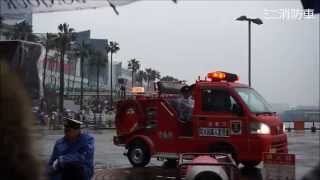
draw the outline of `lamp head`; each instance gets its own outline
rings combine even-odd
[[[244,21],[249,19],[245,16],[241,16],[236,19],[236,20],[240,21]]]
[[[256,19],[252,19],[252,22],[258,25],[259,25],[263,24],[262,20],[258,18],[254,18]]]

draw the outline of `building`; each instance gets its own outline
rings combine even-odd
[[[20,23],[24,21],[28,23],[30,25],[32,25],[32,14],[30,10],[30,12],[18,13],[9,13],[3,9],[2,10],[2,6],[0,3],[0,15],[1,19],[0,36],[0,40],[8,40],[9,38],[9,32],[12,32],[15,25]],[[1,1],[1,3],[3,3],[2,0]]]
[[[104,66],[100,66],[100,76],[99,83],[100,81],[103,86],[105,88],[106,88],[108,83],[109,78],[109,62],[107,62],[107,57],[105,48],[107,39],[90,39],[89,38],[88,43],[92,49],[96,52],[101,54],[105,59],[105,61],[106,61]],[[90,81],[95,83],[97,79],[96,77],[97,67],[98,66],[96,66],[90,62],[88,62],[89,70],[90,73],[88,79],[89,77]]]
[[[0,30],[0,40],[8,40],[9,38],[9,33],[13,31],[13,26],[9,25],[4,22],[2,22]]]
[[[290,106],[288,104],[284,103],[270,103],[271,107],[272,107],[272,111],[277,112],[279,114],[281,114],[286,111],[290,109]]]
[[[93,50],[99,53],[106,58],[105,66],[100,66],[99,69],[100,71],[99,80],[100,92],[109,92],[111,88],[111,81],[110,70],[111,72],[110,60],[107,59],[105,48],[107,39],[90,39],[90,31],[77,32],[74,44],[80,44],[83,42],[88,43]],[[75,64],[70,58],[67,51],[65,58],[65,84],[66,92],[71,91],[79,91],[81,79],[80,74],[80,57],[77,57]],[[60,70],[59,66],[60,58],[59,53],[57,49],[50,49],[48,53],[46,81],[49,87],[53,89],[58,90],[59,86],[59,78]],[[117,61],[113,61],[112,68],[112,80],[113,90],[116,91],[120,90],[120,84],[119,79],[123,78],[126,79],[126,85],[131,85],[131,71],[127,70],[122,67],[122,63]],[[84,61],[84,88],[88,91],[95,91],[97,83],[97,67],[94,63],[90,62],[89,58]]]
[[[301,107],[297,107],[295,108],[290,110],[284,111],[281,115],[281,119],[286,122],[298,121],[311,122],[320,122],[320,111],[319,107],[309,107],[305,108]]]
[[[100,53],[101,55],[105,56],[107,61],[105,66],[100,67],[100,75],[99,80],[101,83],[101,90],[110,90],[111,88],[111,79],[110,72],[111,71],[110,60],[106,55],[106,45],[107,39],[91,39],[90,37],[91,33],[89,29],[88,31],[78,32],[76,36],[76,42],[79,43],[85,42],[88,43],[93,50]],[[115,60],[113,60],[112,67],[112,80],[113,90],[117,90],[116,91],[120,89],[119,79],[125,79],[127,80],[125,81],[130,82],[126,84],[131,84],[131,75],[131,71],[128,70],[122,67],[122,63]],[[88,78],[90,86],[95,87],[96,85],[96,74],[97,68],[89,62],[87,62],[85,69],[86,69],[88,73],[86,77]]]
[[[50,49],[48,52],[48,58],[43,60],[43,63],[47,63],[46,76],[46,82],[47,88],[48,88],[54,91],[58,91],[59,90],[59,86],[60,78],[59,80],[60,72],[60,59],[59,52],[55,49]],[[75,64],[70,63],[69,61],[69,57],[65,55],[65,61],[64,68],[65,74],[64,76],[65,80],[64,85],[65,83],[66,93],[70,91],[79,91],[81,84],[80,70],[79,63]],[[84,77],[84,81],[83,79],[85,89],[89,90],[88,83],[88,79]]]
[[[110,61],[107,61],[107,56],[105,50],[105,46],[107,39],[90,39],[90,31],[84,31],[76,34],[76,41],[71,44],[81,43],[84,41],[89,44],[94,51],[98,52],[105,57],[106,61],[104,66],[99,66],[100,69],[99,82],[100,91],[104,92],[110,91],[111,87],[110,65]],[[45,63],[46,65],[46,86],[50,92],[58,92],[60,84],[60,53],[58,49],[53,48],[48,50],[47,58],[42,57],[43,60],[40,60],[42,64],[39,70],[43,75],[43,69]],[[80,57],[75,55],[72,51],[67,51],[64,58],[64,66],[65,90],[66,94],[72,92],[79,92],[81,84]],[[97,78],[97,66],[91,62],[90,58],[87,58],[84,63],[84,87],[86,91],[95,92],[96,88]],[[121,62],[114,61],[112,66],[113,70],[112,83],[113,81],[113,90],[119,90],[118,80],[122,75],[123,70]],[[45,41],[45,34],[35,34],[41,42]],[[4,24],[5,29],[8,30],[13,27],[6,24]],[[43,54],[45,54],[45,48],[43,48]],[[0,32],[5,32],[2,28]],[[4,38],[3,36],[0,37]]]

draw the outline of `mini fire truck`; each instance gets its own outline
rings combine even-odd
[[[143,167],[147,165],[151,158],[165,159],[176,161],[181,153],[225,153],[230,154],[237,164],[241,163],[245,166],[256,166],[262,161],[264,152],[281,153],[288,153],[287,142],[287,138],[284,125],[277,115],[271,111],[270,107],[263,97],[257,93],[254,89],[243,84],[238,83],[238,75],[219,71],[209,73],[204,80],[199,79],[190,87],[192,98],[194,103],[189,121],[182,120],[179,116],[180,110],[177,106],[181,97],[180,92],[181,85],[172,85],[168,82],[159,82],[158,85],[157,95],[145,95],[141,94],[137,95],[133,98],[124,100],[118,102],[115,122],[117,135],[113,139],[115,145],[124,146],[127,152],[125,153],[133,167]]]

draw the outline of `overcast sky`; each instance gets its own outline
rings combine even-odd
[[[149,67],[159,70],[161,74],[174,76],[192,83],[199,75],[203,77],[210,71],[221,70],[239,74],[240,82],[247,83],[248,41],[248,23],[233,20],[241,15],[246,15],[250,17],[259,17],[265,22],[262,26],[252,25],[252,86],[257,90],[271,103],[287,103],[291,105],[319,105],[319,31],[320,21],[318,16],[313,19],[296,20],[270,19],[266,18],[279,16],[275,14],[265,14],[271,10],[280,11],[285,8],[296,10],[301,9],[301,1],[291,1],[277,2],[253,1],[249,2],[243,1],[181,1],[177,4],[167,1],[142,1],[118,8],[121,14],[117,17],[111,8],[42,14],[34,14],[33,19],[34,32],[56,32],[58,24],[66,22],[78,31],[90,29],[92,38],[106,38],[119,42],[120,50],[116,56],[115,60],[124,62],[124,67],[130,58],[136,58],[140,60],[143,68]]]

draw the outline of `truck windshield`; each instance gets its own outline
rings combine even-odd
[[[249,88],[235,88],[236,92],[240,95],[242,99],[248,107],[249,108],[251,112],[259,114],[260,113],[272,113],[270,105],[269,105],[263,97],[254,90]]]

